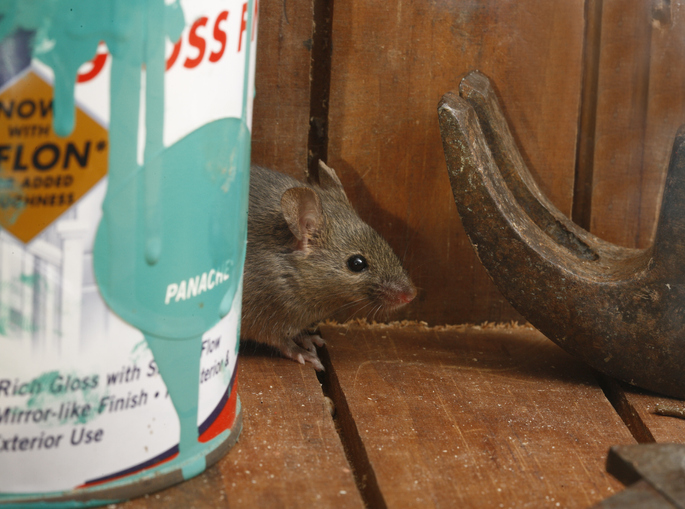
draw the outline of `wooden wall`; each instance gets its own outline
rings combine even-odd
[[[601,237],[624,246],[645,246],[650,244],[674,131],[685,119],[685,1],[671,0],[449,0],[261,0],[252,160],[302,178],[312,160],[320,156],[338,171],[350,198],[364,220],[377,229],[397,251],[421,293],[397,318],[423,320],[433,324],[521,319],[501,296],[479,263],[463,231],[450,191],[435,109],[442,94],[457,86],[460,75],[477,68],[493,79],[513,131],[539,185],[558,208]]]

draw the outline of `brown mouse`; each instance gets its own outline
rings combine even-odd
[[[392,311],[412,301],[417,291],[393,250],[379,234],[360,219],[352,207],[335,172],[320,160],[317,183],[311,177],[306,184],[286,175],[255,165],[251,166],[248,223],[248,238],[243,285],[241,337],[270,345],[278,349],[285,356],[303,364],[309,360],[317,370],[324,370],[313,345],[324,346],[320,336],[307,334],[306,328],[330,316],[338,310],[355,307],[370,314]]]

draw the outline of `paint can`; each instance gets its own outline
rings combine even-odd
[[[250,142],[258,0],[47,0],[43,2],[8,1],[0,5],[0,431],[0,507],[86,507],[124,500],[189,479],[220,458],[236,441],[242,425],[236,378],[243,266],[246,243]]]

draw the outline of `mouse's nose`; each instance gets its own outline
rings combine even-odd
[[[396,283],[387,285],[384,289],[385,297],[390,307],[394,308],[403,306],[411,302],[415,297],[417,292],[416,289],[411,282],[406,283]]]
[[[416,296],[417,292],[415,287],[412,284],[407,291],[400,292],[397,296],[397,300],[403,304],[407,304],[411,302]]]

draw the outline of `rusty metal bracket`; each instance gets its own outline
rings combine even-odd
[[[685,126],[678,130],[672,152],[654,245],[644,250],[623,248],[601,240],[572,222],[545,197],[534,181],[515,143],[490,82],[483,74],[473,71],[462,79],[458,90],[447,93],[439,103],[438,110],[444,150],[454,197],[465,230],[480,260],[501,292],[518,311],[546,336],[599,371],[646,389],[685,399]]]
[[[593,506],[592,509],[685,509],[685,444],[640,444],[639,445],[617,446],[611,447],[607,459],[607,471],[628,487],[623,491]]]

